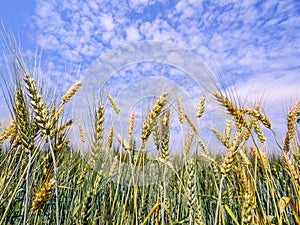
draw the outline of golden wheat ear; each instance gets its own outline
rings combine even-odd
[[[13,130],[14,130],[16,126],[16,122],[14,118],[4,129],[1,133],[0,136],[0,144],[4,141],[10,137],[13,132]]]
[[[150,112],[147,117],[145,122],[143,124],[142,129],[142,133],[141,137],[143,141],[146,141],[150,135],[151,133],[151,126],[153,122],[153,120],[157,117],[158,117],[161,112],[163,107],[166,103],[166,99],[167,95],[166,93],[162,95],[157,99],[157,100],[155,104]]]
[[[61,104],[66,104],[75,94],[80,87],[81,86],[81,82],[79,81],[78,81],[74,83],[67,91],[63,96],[61,99]]]
[[[205,110],[205,99],[203,96],[200,100],[200,102],[198,104],[196,115],[198,118],[202,117],[203,114]]]
[[[119,107],[111,95],[107,93],[107,95],[106,93],[107,98],[117,114],[120,112],[120,108]]]
[[[30,104],[32,107],[36,115],[36,123],[41,129],[43,134],[49,134],[53,126],[51,122],[49,117],[49,113],[44,102],[43,103],[42,97],[38,90],[36,86],[36,81],[27,73],[25,73],[24,78],[24,80],[26,84],[26,88],[28,92],[27,94],[30,99]]]
[[[300,102],[296,102],[293,107],[292,110],[288,112],[287,120],[287,124],[288,130],[286,134],[284,145],[283,151],[284,149],[284,151],[286,155],[290,148],[290,143],[291,139],[293,139],[295,135],[295,123],[297,116],[299,112]]]
[[[110,126],[108,134],[108,139],[107,144],[109,148],[111,148],[113,143],[114,130],[113,126]]]
[[[130,117],[128,123],[128,143],[131,151],[132,147],[133,133],[134,126],[135,114],[133,111],[130,115]]]
[[[33,211],[37,210],[41,208],[48,197],[50,195],[55,183],[55,179],[53,177],[50,181],[45,183],[44,185],[45,186],[41,188],[40,191],[34,194],[35,197],[33,202],[32,203],[31,211]]]
[[[169,151],[169,136],[170,120],[171,108],[169,107],[166,111],[165,115],[164,116],[162,125],[162,129],[161,136],[162,134],[161,146],[161,150],[160,157],[164,159],[164,160],[168,160],[170,154]]]

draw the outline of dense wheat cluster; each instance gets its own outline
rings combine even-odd
[[[268,141],[265,136],[265,130],[273,132],[271,120],[260,111],[260,107],[247,108],[236,105],[222,92],[213,94],[221,106],[227,111],[228,118],[222,131],[212,127],[211,131],[226,151],[221,155],[215,155],[213,150],[207,147],[207,140],[202,139],[200,130],[194,121],[201,121],[205,110],[205,98],[201,97],[195,115],[186,114],[179,98],[176,106],[168,104],[169,93],[162,93],[153,104],[140,127],[141,135],[135,135],[135,111],[128,118],[128,136],[116,134],[113,126],[105,127],[106,111],[101,98],[94,112],[92,141],[88,151],[84,152],[70,145],[69,130],[73,126],[73,120],[64,113],[71,107],[68,103],[80,88],[81,83],[77,82],[60,97],[50,98],[20,60],[15,60],[14,83],[3,85],[8,91],[8,106],[11,112],[11,121],[5,126],[1,124],[0,145],[0,224],[137,224],[223,224],[300,224],[300,198],[299,163],[300,159],[299,124],[299,101],[287,113],[287,127],[283,130],[286,134],[282,141],[273,136],[281,155],[267,156]],[[175,119],[189,127],[182,141],[183,145],[176,155],[170,154],[170,126]],[[147,144],[152,137],[158,153],[155,157],[147,153]],[[107,93],[107,98],[118,115],[121,110],[111,95]],[[83,130],[84,124],[79,124],[80,141],[85,142]]]

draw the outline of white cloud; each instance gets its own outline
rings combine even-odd
[[[148,0],[129,0],[129,6],[133,9],[137,11],[142,12],[142,11],[147,4],[148,4]]]
[[[115,28],[114,23],[112,16],[113,15],[109,15],[104,13],[104,14],[101,15],[101,21],[104,27],[107,31],[110,31],[114,29]]]
[[[136,27],[132,26],[130,26],[125,29],[126,31],[126,41],[131,42],[141,40],[141,35],[140,37],[139,31]]]

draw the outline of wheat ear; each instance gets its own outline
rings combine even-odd
[[[170,120],[170,116],[171,108],[168,108],[166,111],[165,115],[163,119],[162,127],[162,131],[161,136],[162,134],[161,152],[160,157],[164,159],[164,160],[168,160],[169,156],[169,132]]]
[[[205,99],[203,96],[200,100],[200,102],[198,104],[196,115],[198,118],[202,117],[203,114],[205,110]]]
[[[26,177],[26,186],[25,191],[26,193],[25,198],[25,202],[23,224],[26,224],[28,210],[29,192],[30,175],[31,165],[31,154],[33,150],[34,146],[34,137],[32,133],[31,129],[29,129],[30,126],[29,115],[24,98],[24,97],[23,93],[21,89],[17,89],[15,93],[15,114],[17,126],[18,131],[21,138],[22,146],[24,150],[28,157],[28,167]]]
[[[217,138],[225,147],[229,149],[231,146],[230,142],[229,141],[226,137],[224,137],[214,128],[211,129],[212,132]]]
[[[189,131],[188,136],[185,143],[184,150],[184,154],[187,155],[188,155],[188,154],[190,150],[193,139],[195,134],[194,131]]]
[[[135,114],[134,112],[131,112],[128,124],[128,143],[130,147],[130,151],[132,148],[132,142],[133,136],[132,138],[134,126]]]
[[[89,218],[91,214],[92,202],[93,194],[90,190],[87,194],[86,199],[85,197],[84,202],[81,213],[81,219],[82,225],[88,225],[89,223]]]
[[[78,81],[74,83],[67,91],[63,96],[61,99],[61,104],[66,104],[74,95],[77,91],[81,85],[81,83],[82,82]]]
[[[15,128],[16,126],[16,122],[14,118],[4,129],[0,135],[0,144],[4,141],[9,138],[9,137],[12,133],[12,132]]]
[[[115,101],[109,93],[106,94],[108,101],[109,99],[110,104],[112,105],[114,109],[117,114],[120,112],[120,108],[119,107]]]
[[[103,132],[104,114],[105,110],[103,104],[99,103],[98,106],[97,110],[95,113],[94,132],[94,137],[92,143],[92,151],[91,153],[92,159],[94,166],[99,155],[100,147],[102,143],[103,136]]]
[[[286,134],[284,145],[284,147],[283,149],[286,154],[289,150],[290,146],[290,141],[295,135],[295,122],[298,112],[300,106],[300,102],[296,102],[296,103],[293,107],[293,108],[289,113],[288,111],[287,124],[288,130]]]
[[[226,121],[225,133],[225,137],[229,142],[231,135],[231,119],[229,118],[228,117]]]
[[[184,122],[184,114],[181,100],[178,98],[175,100],[177,101],[177,105],[178,109],[177,108],[178,112],[177,110],[178,115],[178,119],[181,124]]]
[[[266,139],[264,134],[259,124],[259,120],[255,117],[252,117],[251,119],[251,123],[254,129],[254,130],[258,137],[261,143],[264,144],[266,143]]]
[[[146,121],[143,123],[142,128],[142,132],[141,137],[144,142],[147,140],[151,133],[151,126],[153,122],[153,121],[161,112],[163,107],[166,103],[166,98],[167,94],[162,94],[157,100],[155,104],[150,112],[146,118]]]
[[[82,124],[79,124],[78,126],[80,137],[81,142],[84,143],[85,141],[85,137]]]
[[[251,192],[250,181],[247,179],[245,169],[243,169],[242,173],[242,177],[243,195],[242,212],[242,224],[249,225],[251,224],[251,219],[252,217],[251,212],[252,208],[251,203]]]
[[[112,146],[113,140],[114,130],[113,126],[110,126],[108,134],[108,139],[107,144],[110,149]]]
[[[190,159],[187,164],[187,189],[186,187],[187,195],[187,204],[189,211],[189,222],[190,224],[194,224],[194,206],[196,198],[196,192],[194,179],[195,177],[195,173],[194,160],[192,159]]]
[[[270,119],[263,114],[259,111],[258,110],[259,107],[257,105],[256,109],[247,109],[245,110],[248,114],[253,116],[263,123],[263,125],[267,128],[271,128],[271,123]]]
[[[35,80],[27,73],[25,73],[24,80],[26,84],[26,88],[28,92],[28,95],[30,99],[30,103],[36,115],[36,120],[37,124],[41,129],[43,134],[50,134],[50,132],[53,126],[49,118],[49,114],[44,102],[42,101],[42,97],[37,89]]]
[[[241,110],[232,103],[231,103],[227,97],[225,97],[220,93],[216,93],[214,94],[217,100],[227,109],[228,113],[232,115],[235,119],[235,120],[237,127],[237,128],[248,127],[248,123],[246,117],[242,114]]]
[[[34,211],[41,208],[49,195],[50,195],[55,183],[55,179],[53,177],[49,182],[45,183],[44,187],[42,187],[40,191],[36,193],[35,192],[35,197],[33,202],[32,203],[31,211]]]

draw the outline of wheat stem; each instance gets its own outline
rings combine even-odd
[[[48,136],[47,135],[51,154],[53,162],[54,175],[55,187],[55,192],[56,208],[56,225],[60,225],[60,222],[59,217],[60,219],[59,212],[59,202],[58,185],[58,174],[56,162],[55,155],[52,146],[49,134]]]

